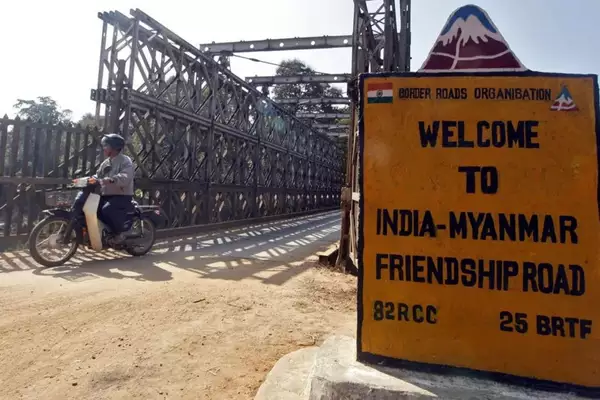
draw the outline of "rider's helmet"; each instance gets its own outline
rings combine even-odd
[[[106,134],[102,137],[101,144],[103,146],[108,146],[115,150],[120,151],[124,148],[125,144],[125,140],[122,136],[115,133],[109,133],[111,134]]]

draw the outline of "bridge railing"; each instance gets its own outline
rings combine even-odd
[[[317,170],[291,175],[280,186],[280,191],[265,185],[268,181],[252,179],[252,165],[240,162],[228,167],[233,178],[228,183],[220,182],[218,175],[197,174],[190,176],[171,170],[153,178],[144,177],[143,167],[136,165],[136,200],[141,203],[159,205],[166,213],[169,221],[166,230],[176,232],[181,228],[201,227],[208,224],[225,223],[251,218],[271,217],[279,215],[293,214],[334,207],[339,204],[339,193],[335,189],[335,183],[324,180]],[[0,118],[0,251],[24,241],[37,220],[41,210],[46,208],[45,192],[65,187],[75,177],[93,175],[104,158],[100,142],[103,131],[93,128],[76,125],[45,124],[30,120],[5,118]],[[174,154],[173,149],[177,147],[178,138],[173,136],[163,137],[160,143],[144,143],[133,135],[128,141],[126,154],[144,147],[152,149],[152,154],[163,160]],[[232,147],[229,151],[244,152],[244,143],[239,143],[239,147]],[[201,155],[190,155],[186,158],[197,157],[195,162],[202,163]],[[210,201],[205,192],[210,183]]]

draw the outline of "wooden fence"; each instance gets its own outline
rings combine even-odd
[[[29,120],[10,119],[6,116],[0,120],[0,248],[15,241],[6,239],[27,235],[33,227],[41,210],[45,207],[45,192],[57,189],[68,183],[75,177],[93,175],[103,158],[100,144],[101,132],[96,129],[85,128],[78,125],[54,125],[44,124]]]

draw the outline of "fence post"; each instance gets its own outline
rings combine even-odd
[[[8,117],[9,116],[5,115],[2,120],[0,124],[0,176],[4,176],[5,162],[6,152],[7,148],[8,128]]]

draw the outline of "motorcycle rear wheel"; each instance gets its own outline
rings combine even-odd
[[[154,244],[155,240],[156,228],[153,222],[148,218],[143,218],[133,223],[139,223],[143,227],[144,237],[143,244],[132,246],[134,245],[129,245],[124,249],[127,253],[133,256],[142,256],[149,252],[152,248]],[[140,239],[136,239],[136,241],[140,241]]]
[[[35,261],[46,267],[56,267],[62,265],[74,256],[78,248],[79,242],[75,228],[72,232],[72,237],[68,244],[68,251],[61,257],[56,260],[53,260],[41,254],[38,241],[43,229],[52,224],[60,224],[61,226],[59,232],[50,236],[46,241],[52,241],[57,242],[50,245],[58,245],[58,241],[64,239],[59,233],[69,224],[70,220],[66,218],[57,216],[50,216],[39,222],[32,230],[29,237],[28,244],[30,254]]]

